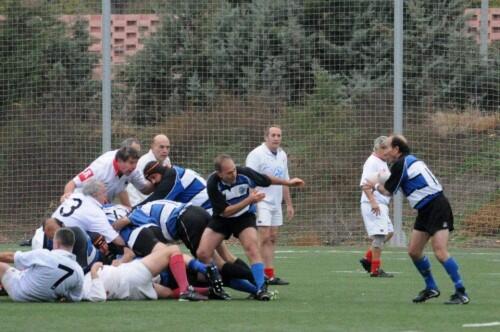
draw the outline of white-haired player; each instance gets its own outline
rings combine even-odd
[[[371,277],[393,277],[393,275],[388,273],[381,269],[381,256],[383,245],[393,236],[393,226],[389,216],[389,207],[390,197],[369,189],[362,189],[361,204],[361,211],[365,227],[369,237],[372,239],[372,243],[365,255],[360,261],[364,269],[369,273]],[[368,181],[387,179],[390,174],[388,166],[385,160],[385,152],[387,149],[387,136],[380,136],[375,139],[372,153],[364,163],[360,186],[362,186]]]
[[[0,280],[11,299],[17,302],[36,302],[61,300],[74,301],[80,301],[82,297],[83,277],[83,271],[76,261],[76,257],[71,253],[75,240],[74,232],[67,228],[60,228],[54,236],[53,250],[40,249],[27,252],[6,252],[0,253]],[[7,263],[13,263],[15,267],[12,267]]]

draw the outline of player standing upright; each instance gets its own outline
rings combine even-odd
[[[410,204],[418,213],[411,236],[408,251],[410,257],[425,281],[426,287],[412,301],[416,303],[423,302],[441,295],[431,271],[430,260],[424,254],[425,245],[430,240],[435,255],[446,271],[453,282],[455,287],[455,292],[445,304],[467,304],[470,300],[467,294],[459,271],[459,267],[455,259],[450,255],[447,249],[449,234],[454,228],[454,220],[452,211],[448,200],[444,195],[442,186],[424,162],[411,155],[409,146],[405,138],[400,135],[389,136],[387,155],[388,161],[393,162],[390,178],[382,185],[368,181],[362,189],[374,189],[386,195],[390,195],[401,189]]]
[[[295,212],[293,206],[289,188],[286,186],[272,185],[268,187],[257,187],[258,191],[265,193],[265,198],[261,201],[257,203],[257,224],[259,236],[260,252],[265,265],[265,274],[268,279],[268,284],[273,285],[288,285],[289,282],[281,278],[275,276],[274,261],[274,253],[278,235],[279,226],[283,225],[282,204],[283,199],[285,200],[288,220],[293,219]],[[260,173],[273,176],[284,179],[289,179],[287,157],[285,151],[280,147],[282,139],[282,131],[279,126],[274,125],[266,128],[264,135],[264,142],[249,153],[246,160],[246,166],[251,168]]]
[[[360,260],[364,268],[369,272],[371,277],[393,277],[393,275],[388,273],[381,269],[381,256],[383,244],[389,240],[393,234],[393,226],[389,216],[389,207],[390,197],[382,194],[376,191],[374,192],[370,189],[363,189],[361,199],[361,211],[365,227],[369,236],[372,240],[372,245],[367,251],[364,258]],[[378,177],[384,174],[389,175],[389,169],[385,159],[386,144],[387,136],[381,136],[375,139],[372,153],[365,163],[364,163],[360,186],[373,176]]]

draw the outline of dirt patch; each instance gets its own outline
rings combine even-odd
[[[500,125],[500,115],[497,114],[491,115],[484,114],[477,110],[472,109],[461,112],[445,112],[439,111],[429,115],[429,123],[431,127],[440,137],[445,138],[450,136],[463,135],[470,133],[483,133],[494,132],[495,128]]]
[[[464,221],[464,231],[470,235],[481,236],[496,236],[500,235],[500,198],[486,204],[474,213],[466,217]]]

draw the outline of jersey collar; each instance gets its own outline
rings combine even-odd
[[[123,174],[119,169],[117,160],[115,159],[113,159],[113,168],[115,172],[115,175],[119,177],[121,177]]]

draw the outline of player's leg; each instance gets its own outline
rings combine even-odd
[[[389,212],[388,206],[384,204],[379,204],[380,212],[378,215],[373,214],[370,209],[371,217],[374,221],[374,225],[372,225],[370,232],[373,234],[372,239],[372,259],[370,275],[373,277],[393,277],[393,275],[385,272],[381,267],[382,263],[382,253],[384,244],[388,233],[390,225],[392,225],[388,214]]]
[[[430,235],[426,232],[414,229],[411,234],[410,241],[408,249],[408,253],[415,266],[425,281],[426,288],[419,293],[413,300],[415,303],[423,302],[429,299],[440,295],[437,285],[431,272],[431,266],[429,258],[422,253],[430,237]]]
[[[252,274],[257,288],[259,290],[263,289],[264,285],[264,264],[261,257],[259,249],[258,241],[258,237],[257,230],[253,227],[247,227],[241,231],[238,235],[239,240],[244,250],[246,255],[250,261]]]
[[[212,262],[215,250],[225,238],[224,234],[215,230],[208,226],[203,232],[198,248],[196,252],[199,260],[207,265],[207,276],[210,286],[211,298],[225,300],[229,300],[230,296],[223,290],[223,283],[217,268]],[[222,229],[221,224],[216,221],[216,225],[211,226],[217,229]]]
[[[202,236],[200,242],[199,246],[196,252],[196,256],[203,262],[209,265],[212,261],[215,249],[217,247],[221,244],[224,239],[224,234],[217,232],[212,229],[207,227],[204,231]]]
[[[447,248],[449,236],[449,231],[446,229],[435,232],[431,239],[432,248],[436,257],[443,266],[453,283],[455,288],[455,293],[451,297],[449,301],[445,302],[447,304],[466,304],[470,302],[470,300],[466,292],[459,270],[459,266],[456,260],[452,257],[450,255]]]

